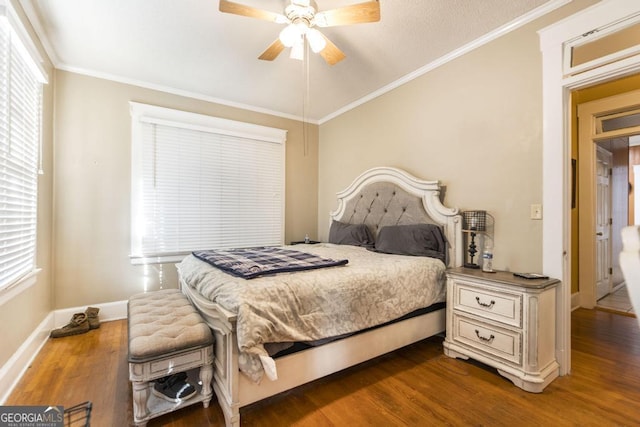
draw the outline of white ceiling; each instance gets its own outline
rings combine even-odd
[[[553,0],[380,0],[381,22],[321,29],[348,57],[334,66],[327,65],[320,56],[312,53],[309,62],[308,98],[305,107],[303,95],[307,86],[303,62],[288,58],[288,48],[273,63],[256,59],[278,35],[283,26],[274,23],[218,12],[218,0],[20,0],[57,68],[132,83],[251,109],[320,122],[407,79],[438,59],[501,27],[506,28],[522,15],[532,16],[558,2]],[[289,0],[233,0],[240,3],[280,13]],[[319,10],[326,10],[360,2],[365,0],[317,0]]]

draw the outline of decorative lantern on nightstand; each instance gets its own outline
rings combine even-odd
[[[479,265],[474,262],[474,258],[478,252],[476,242],[477,233],[483,233],[486,229],[486,219],[487,215],[485,210],[476,210],[474,211],[466,211],[462,213],[463,221],[463,231],[467,233],[468,251],[468,256],[465,261],[464,266],[470,268],[479,268]]]
[[[494,235],[494,218],[484,210],[475,210],[473,211],[466,211],[462,213],[463,221],[463,230],[466,234],[466,239],[468,246],[467,254],[465,258],[464,266],[470,268],[480,268],[480,265],[473,260],[479,252],[476,237],[481,238],[481,243],[483,248],[482,255],[483,259],[482,268],[484,272],[493,272],[492,261],[493,257]]]
[[[464,266],[470,268],[480,268],[479,261],[474,263],[474,259],[478,253],[478,258],[483,257],[482,268],[484,272],[494,272],[492,263],[493,259],[494,233],[494,218],[484,210],[475,210],[473,211],[466,211],[462,213],[463,221],[463,231],[466,236],[466,240],[468,248]],[[481,256],[479,253],[479,244],[483,248]],[[480,240],[476,243],[476,237]]]

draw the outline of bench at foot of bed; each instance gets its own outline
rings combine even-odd
[[[130,298],[128,304],[129,352],[129,378],[132,383],[134,422],[135,426],[145,426],[148,420],[201,401],[206,409],[212,397],[211,383],[213,371],[213,337],[209,328],[187,299],[179,290],[170,289],[135,295]]]

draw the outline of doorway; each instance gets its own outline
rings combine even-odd
[[[596,207],[596,235],[608,233],[609,246],[600,249],[599,235],[596,239],[598,265],[596,271],[596,308],[614,312],[627,313],[631,311],[630,300],[627,293],[618,255],[622,249],[622,242],[621,233],[624,226],[634,223],[630,218],[629,208],[632,202],[633,189],[630,185],[631,180],[630,167],[633,164],[629,155],[630,138],[624,137],[597,142],[599,172],[598,183],[598,191]],[[609,188],[600,188],[603,183]]]
[[[615,298],[611,297],[605,301],[610,307],[614,303],[629,312],[630,304],[624,302],[626,291],[618,260],[622,245],[620,234],[623,227],[634,223],[630,207],[633,203],[634,188],[632,180],[633,163],[629,154],[630,136],[640,134],[640,89],[613,96],[603,97],[577,105],[578,125],[578,142],[577,146],[578,168],[578,232],[571,237],[578,242],[572,256],[577,257],[578,282],[580,306],[593,309],[607,296],[616,294]],[[587,91],[594,91],[587,89],[574,94],[577,99]]]
[[[545,171],[543,178],[543,201],[547,218],[543,224],[543,273],[562,279],[557,295],[556,319],[557,323],[556,354],[560,367],[560,375],[568,375],[571,370],[571,311],[573,304],[571,263],[574,259],[571,237],[572,213],[571,171],[572,125],[571,95],[573,91],[640,73],[640,45],[618,51],[579,65],[572,64],[573,48],[580,44],[585,45],[602,35],[605,28],[607,34],[611,34],[640,18],[640,4],[626,0],[607,0],[595,4],[565,19],[539,31],[542,55],[543,87],[543,167]]]
[[[614,155],[612,185],[612,215],[614,224],[640,225],[640,210],[638,206],[640,202],[640,135],[631,135],[633,136],[606,141],[607,147],[619,155]],[[621,239],[617,239],[612,246],[613,256],[613,271],[610,291],[605,295],[597,294],[596,308],[602,310],[628,316],[635,316],[635,311],[631,302],[625,280],[621,270],[618,255],[622,250],[622,244]],[[621,230],[617,228],[611,231],[614,237],[621,237]]]
[[[613,165],[613,151],[606,148],[604,144],[600,142],[596,144],[596,195],[595,218],[595,242],[596,248],[595,271],[595,291],[596,301],[611,293],[613,283],[613,271],[612,242],[616,234],[613,229],[612,185]]]

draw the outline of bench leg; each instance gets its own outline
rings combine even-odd
[[[199,378],[202,385],[201,393],[204,398],[203,403],[204,408],[208,408],[212,395],[212,388],[211,381],[212,383],[213,371],[212,364],[205,364],[200,368],[199,373]]]
[[[133,403],[134,415],[134,420],[136,422],[136,426],[141,426],[146,425],[146,420],[143,424],[136,421],[147,417],[149,413],[147,405],[149,394],[149,383],[141,381],[133,381],[132,384]]]

